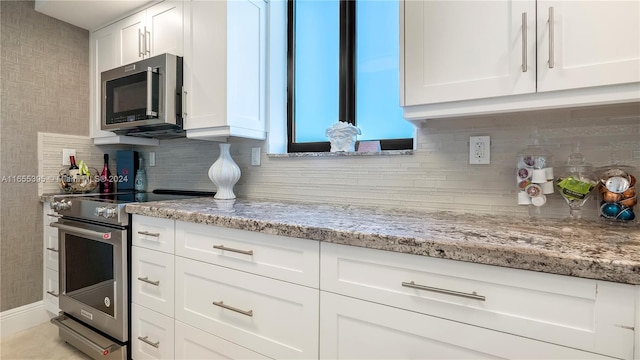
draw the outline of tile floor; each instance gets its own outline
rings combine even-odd
[[[33,359],[60,360],[89,360],[91,358],[80,352],[73,347],[67,344],[58,337],[58,328],[52,324],[47,322],[9,336],[0,343],[0,359],[5,360]]]

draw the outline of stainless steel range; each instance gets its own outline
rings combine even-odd
[[[60,292],[59,299],[60,315],[50,321],[59,327],[59,335],[62,339],[95,359],[129,359],[130,309],[131,238],[130,215],[125,212],[124,208],[127,203],[176,199],[191,196],[210,196],[215,193],[180,191],[159,191],[152,193],[138,193],[94,194],[76,197],[69,196],[57,199],[50,204],[59,213],[59,219],[49,225],[58,229],[59,241],[59,278]]]

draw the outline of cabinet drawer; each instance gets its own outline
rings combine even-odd
[[[320,359],[491,359],[516,359],[520,358],[541,359],[610,359],[604,356],[518,336],[408,311],[321,291],[321,336]]]
[[[175,359],[182,359],[186,360],[199,359],[233,359],[237,360],[246,359],[271,359],[269,358],[228,341],[185,324],[179,321],[175,321]]]
[[[48,269],[45,269],[44,276],[45,274],[44,284],[45,282],[44,301],[44,308],[48,311],[52,313],[57,315],[59,312],[59,272]]]
[[[131,341],[131,348],[132,358],[136,360],[147,359],[170,359],[174,358],[174,320],[171,318],[136,304],[132,304]]]
[[[133,246],[132,249],[132,302],[136,303],[168,316],[173,317],[174,311],[174,256],[161,252]]]
[[[45,260],[45,265],[47,269],[50,269],[55,271],[59,271],[59,255],[58,238],[57,229],[52,229],[56,231],[45,231],[45,248],[44,252]]]
[[[444,318],[616,357],[629,359],[633,357],[634,327],[634,287],[628,285],[477,264],[333,244],[322,243],[322,265],[321,289]]]
[[[315,241],[212,226],[178,221],[176,225],[176,254],[189,258],[282,280],[317,288],[319,281],[319,243]]]
[[[156,218],[137,215],[133,215],[132,220],[132,245],[174,254],[175,232],[175,220]]]
[[[298,359],[317,358],[318,342],[319,290],[188,259],[176,257],[176,319],[237,344],[241,344],[251,350],[270,357],[282,359]]]

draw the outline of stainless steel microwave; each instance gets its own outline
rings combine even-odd
[[[182,124],[182,96],[183,72],[182,57],[170,54],[162,54],[130,64],[109,70],[101,73],[101,130],[110,131],[120,135],[160,138],[180,137],[184,135]]]

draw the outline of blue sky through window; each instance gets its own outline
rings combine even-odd
[[[357,42],[356,125],[363,131],[358,140],[405,138],[413,137],[414,126],[404,119],[399,101],[399,6],[396,0],[364,0],[357,3]],[[339,100],[339,0],[296,0],[296,17],[295,40],[296,44],[295,99],[296,142],[308,142],[327,141],[324,131],[338,120]]]

